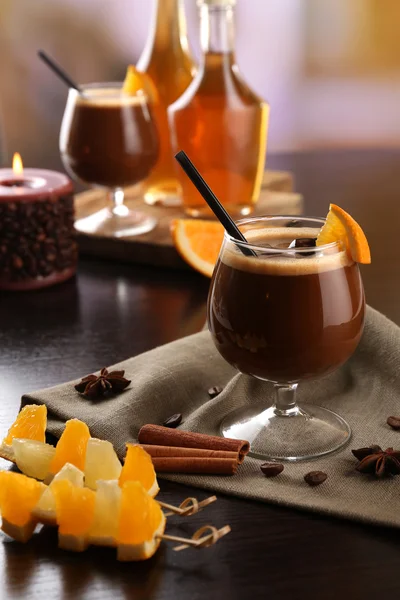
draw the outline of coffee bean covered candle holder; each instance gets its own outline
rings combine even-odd
[[[75,274],[78,254],[74,230],[74,218],[73,187],[71,181],[63,174],[48,170],[28,169],[17,171],[9,169],[0,169],[0,290],[32,290],[52,285],[66,280]]]

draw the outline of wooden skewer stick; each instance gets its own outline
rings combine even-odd
[[[198,547],[198,541],[190,538],[182,538],[182,537],[165,534],[162,535],[158,536],[155,536],[161,539],[167,541],[171,541],[183,543],[186,547],[192,546],[193,547]]]
[[[189,516],[195,514],[205,507],[217,500],[217,496],[212,496],[199,502],[198,502],[196,498],[188,498],[183,501],[179,507],[174,506],[170,504],[160,501],[158,501],[159,505],[163,508],[167,509],[169,512],[165,513],[166,518],[167,517],[173,514],[177,514],[181,516]]]
[[[164,534],[156,537],[163,540],[178,542],[181,544],[173,549],[176,551],[180,551],[190,547],[199,548],[208,547],[215,544],[219,539],[230,532],[231,530],[230,526],[228,525],[218,530],[214,526],[206,525],[195,532],[192,538],[183,538],[179,536]],[[207,535],[203,535],[207,530],[211,532]]]

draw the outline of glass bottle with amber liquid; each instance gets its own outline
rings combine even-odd
[[[250,213],[259,196],[264,168],[269,114],[269,106],[251,90],[242,78],[235,60],[234,47],[234,12],[235,0],[198,0],[200,11],[201,42],[203,53],[202,63],[192,83],[179,99],[168,108],[172,145],[174,152],[184,150],[223,204],[234,215],[246,215]],[[182,188],[184,209],[190,215],[196,217],[210,214],[210,210],[199,193],[184,173],[178,171]]]
[[[195,65],[189,50],[186,28],[183,0],[154,0],[154,5],[151,29],[143,52],[137,64],[137,69],[150,75],[157,89],[157,99],[153,109],[153,114],[157,125],[159,136],[159,157],[156,165],[149,176],[142,185],[144,189],[144,199],[148,204],[175,205],[181,203],[181,189],[177,178],[170,141],[170,134],[167,115],[167,107],[182,95],[192,81],[195,70]]]

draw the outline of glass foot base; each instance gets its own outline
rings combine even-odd
[[[351,437],[351,428],[345,420],[335,413],[325,408],[308,404],[303,404],[294,408],[290,415],[280,416],[274,406],[263,410],[257,409],[239,409],[229,414],[221,423],[221,432],[223,436],[228,438],[248,440],[251,446],[250,455],[262,459],[270,459],[292,461],[298,461],[316,458],[334,452],[348,443]]]
[[[191,217],[196,218],[204,218],[215,219],[214,215],[210,208],[204,203],[204,205],[198,206],[190,206],[184,205],[185,214]],[[254,209],[254,205],[225,205],[226,209],[232,217],[237,218],[250,215]]]
[[[171,208],[178,207],[182,205],[182,200],[181,196],[177,193],[162,193],[160,192],[156,194],[149,192],[144,195],[144,202],[150,206],[154,206],[171,207]]]
[[[156,219],[141,212],[129,210],[124,206],[118,207],[121,211],[121,215],[116,214],[106,208],[84,218],[75,221],[75,229],[79,232],[85,234],[119,238],[136,236],[146,233],[154,229],[157,223]]]

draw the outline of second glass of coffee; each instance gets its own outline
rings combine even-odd
[[[311,403],[297,405],[296,390],[299,383],[324,375],[336,369],[350,357],[358,345],[363,330],[365,305],[363,285],[357,264],[351,260],[338,242],[316,247],[307,247],[316,237],[325,220],[314,218],[266,217],[240,221],[239,225],[249,243],[236,242],[226,234],[214,272],[208,300],[208,323],[217,349],[224,358],[241,372],[272,383],[275,389],[273,406],[258,404],[243,407],[226,416],[221,427],[224,437],[249,440],[253,455],[263,458],[294,460],[311,458],[333,452],[349,441],[352,430],[344,419],[331,410]],[[253,250],[254,256],[242,254],[242,247]]]
[[[157,161],[158,153],[158,136],[147,97],[142,90],[133,95],[123,93],[121,83],[104,83],[83,86],[83,94],[79,94],[75,89],[70,90],[62,123],[60,137],[60,151],[65,168],[73,177],[93,187],[106,188],[109,192],[109,207],[76,221],[75,226],[79,232],[119,237],[131,236],[146,233],[155,227],[156,219],[139,211],[130,210],[124,203],[124,187],[134,185],[146,178]]]

